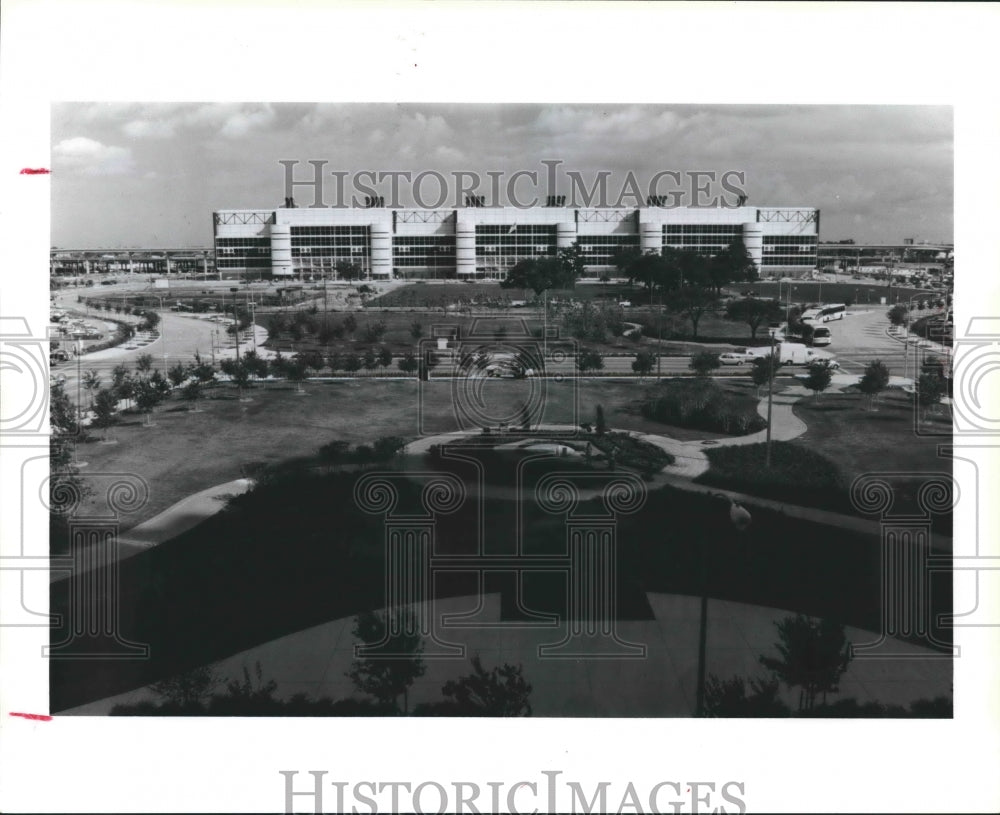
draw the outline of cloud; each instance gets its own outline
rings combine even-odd
[[[106,145],[96,140],[81,136],[62,140],[53,147],[54,167],[59,171],[96,176],[122,175],[132,173],[135,169],[135,163],[130,149],[112,145]]]
[[[144,119],[133,119],[124,125],[122,129],[126,136],[134,139],[149,138],[172,138],[175,133],[175,123],[165,119]]]
[[[220,136],[233,139],[245,137],[252,132],[266,128],[275,121],[276,113],[269,104],[255,110],[242,110],[229,116],[220,129]]]

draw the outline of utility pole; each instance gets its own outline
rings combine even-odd
[[[662,290],[660,294],[658,316],[658,334],[657,357],[657,382],[659,382],[661,378],[661,366],[662,344],[662,311],[663,307],[662,302]]]
[[[766,453],[766,467],[770,468],[771,464],[772,418],[772,409],[773,383],[775,372],[775,340],[773,332],[771,335],[771,353],[769,361],[768,399],[767,414]]]

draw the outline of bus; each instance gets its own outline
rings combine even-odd
[[[828,322],[832,320],[836,320],[843,319],[846,309],[846,304],[825,304],[807,310],[800,318],[802,322]]]

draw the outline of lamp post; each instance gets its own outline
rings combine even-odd
[[[769,469],[771,465],[772,419],[773,382],[775,373],[775,337],[773,332],[771,335],[771,352],[768,364],[769,368],[768,389],[767,422],[766,445],[766,459],[765,466]]]
[[[662,293],[662,289],[660,293],[657,324],[658,330],[657,359],[657,382],[659,382],[661,378],[662,335],[662,318],[663,314]]]
[[[913,302],[925,296],[925,295],[912,295],[907,302],[907,308],[904,323],[904,379],[906,378],[909,370],[909,355],[908,351],[910,343],[909,325],[910,323],[910,311]],[[917,377],[916,372],[917,355],[915,346],[914,375],[914,381]]]
[[[707,570],[706,538],[701,544],[700,567],[700,614],[698,660],[698,672],[696,692],[695,717],[704,717],[704,704],[706,677],[706,664],[708,609]]]
[[[78,417],[77,434],[78,438],[82,433],[82,397],[81,393],[82,379],[81,363],[82,356],[83,344],[82,340],[78,339],[75,347],[77,362],[77,411]],[[78,458],[78,441],[74,440],[73,445],[73,450],[74,466],[79,469],[88,466],[88,462],[81,462]]]
[[[168,357],[166,344],[165,323],[165,319],[162,313],[163,311],[163,296],[156,296],[159,302],[159,308],[161,313],[161,317],[159,325],[160,331],[160,338],[163,344],[163,353],[164,369],[166,370],[168,363]]]

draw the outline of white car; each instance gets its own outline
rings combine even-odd
[[[744,353],[726,352],[719,355],[719,360],[722,365],[741,365],[748,361],[749,359],[748,355]]]

